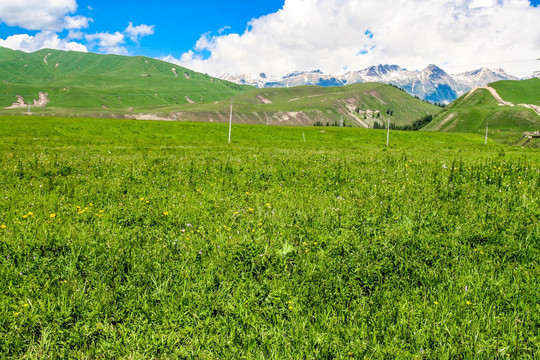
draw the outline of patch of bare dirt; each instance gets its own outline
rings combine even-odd
[[[191,104],[194,104],[195,102],[189,98],[190,97],[185,96],[186,101]]]
[[[138,120],[148,120],[167,121],[173,121],[173,119],[167,117],[163,117],[153,114],[145,114],[142,113],[138,114],[130,115],[130,117],[135,119]]]
[[[45,107],[50,101],[48,97],[48,93],[39,92],[37,101],[35,99],[31,105],[30,103],[31,106],[40,107]],[[18,95],[16,96],[17,100],[17,101],[12,104],[11,106],[6,108],[7,109],[11,109],[27,107],[29,105],[25,103],[23,96]]]
[[[26,107],[28,105],[24,103],[24,99],[22,96],[18,95],[16,95],[17,101],[10,106],[5,109],[10,109]]]
[[[378,92],[374,90],[369,93],[369,94],[376,98],[379,101],[383,104],[387,104],[380,96]]]
[[[453,113],[448,116],[436,126],[435,131],[439,131],[441,129],[453,119],[457,116],[457,113]]]
[[[38,96],[39,96],[38,100],[34,100],[34,102],[33,106],[41,107],[45,107],[50,101],[48,97],[48,93],[39,92]]]
[[[266,104],[271,104],[272,102],[272,101],[268,99],[261,95],[257,95],[256,97],[261,103]]]
[[[171,70],[175,76],[175,77],[179,77],[178,76],[176,68],[173,67]]]

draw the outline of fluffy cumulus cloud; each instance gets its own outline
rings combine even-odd
[[[90,22],[93,22],[93,20],[84,16],[76,15],[78,16],[66,16],[64,19],[64,24],[63,28],[66,29],[70,30],[83,29],[88,27]]]
[[[430,63],[434,63],[453,73],[480,67],[500,67],[517,76],[528,76],[538,67],[540,51],[540,7],[533,7],[528,0],[435,0],[429,1],[415,0],[286,0],[282,9],[277,12],[252,20],[243,34],[202,35],[193,50],[183,54],[176,62],[184,66],[215,75],[226,73],[249,73],[264,72],[279,75],[292,71],[318,69],[331,73],[343,73],[346,69],[355,70],[381,63],[397,64],[410,69],[421,69]]]
[[[134,25],[130,22],[128,26],[124,32],[131,40],[136,42],[140,40],[143,36],[153,35],[154,33],[154,25],[150,26],[143,24],[136,26],[132,26]]]
[[[121,54],[123,55],[128,53],[127,49],[121,45],[125,43],[125,34],[118,32],[112,33],[108,33],[100,33],[85,35],[85,38],[93,48],[96,44],[101,52],[112,54]]]
[[[0,21],[5,23],[10,26],[18,26],[30,30],[49,30],[58,31],[63,29],[63,25],[64,17],[68,14],[75,12],[77,8],[76,0],[0,0]]]
[[[76,0],[0,0],[0,22],[10,26],[16,26],[28,30],[37,31],[36,35],[24,34],[15,34],[0,40],[0,46],[30,52],[45,48],[81,51],[95,50],[106,53],[119,54],[128,54],[128,50],[125,45],[127,38],[136,43],[144,36],[154,34],[154,26],[142,24],[134,27],[131,22],[123,32],[105,32],[90,34],[85,31],[95,21],[91,18],[76,14],[77,4]],[[59,34],[67,30],[67,36],[62,38]]]
[[[55,32],[43,31],[33,36],[26,34],[19,34],[10,36],[5,39],[0,39],[0,46],[17,50],[21,50],[27,52],[31,52],[46,48],[72,51],[87,52],[87,47],[79,43],[60,38]]]

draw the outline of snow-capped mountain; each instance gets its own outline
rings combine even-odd
[[[431,102],[448,103],[475,87],[482,86],[495,81],[504,80],[517,80],[517,78],[509,75],[501,69],[492,70],[485,68],[453,75],[449,75],[443,70],[435,65],[430,65],[421,71],[411,71],[396,65],[379,65],[356,71],[351,71],[339,76],[324,74],[319,70],[303,72],[299,71],[279,77],[264,74],[236,75],[225,74],[221,78],[235,83],[252,85],[258,87],[288,87],[304,85],[333,86],[339,86],[364,82],[378,82],[392,84],[403,89],[412,95]]]

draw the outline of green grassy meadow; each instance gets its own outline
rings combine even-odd
[[[19,359],[67,358],[184,359],[534,359],[540,356],[540,295],[540,153],[538,149],[505,146],[472,133],[391,132],[389,149],[385,147],[386,131],[351,128],[234,125],[231,144],[227,144],[227,124],[12,116],[0,118],[0,358]]]

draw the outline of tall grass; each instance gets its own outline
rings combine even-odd
[[[138,122],[133,121],[0,117],[0,226],[0,356],[7,358],[258,358],[262,359],[437,358],[536,358],[539,350],[539,214],[540,157],[538,151],[484,143],[475,135],[392,132],[390,149],[385,149],[385,131],[331,128],[291,128],[240,126],[233,128],[233,145],[226,145],[227,127],[217,124]]]

